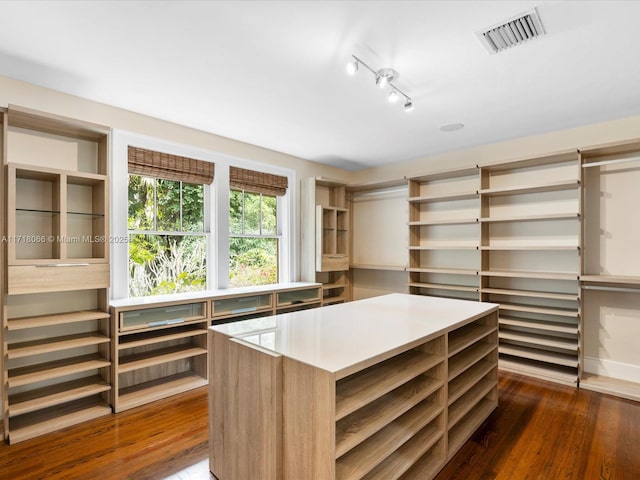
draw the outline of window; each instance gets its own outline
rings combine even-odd
[[[205,190],[204,185],[131,174],[129,178],[128,199],[129,265],[129,295],[133,297],[202,290],[206,289],[206,269],[207,235],[205,231]]]
[[[273,284],[278,282],[279,249],[280,239],[277,222],[277,208],[278,200],[276,196],[242,190],[231,189],[230,193],[229,278],[230,287]]]

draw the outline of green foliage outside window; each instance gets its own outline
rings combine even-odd
[[[204,186],[184,183],[177,181],[130,175],[129,179],[128,214],[128,228],[130,232],[129,247],[129,293],[131,297],[202,290],[206,289],[206,235],[204,231]]]
[[[232,190],[230,196],[230,263],[229,267],[230,277],[230,286],[234,287],[241,286],[273,284],[278,282],[278,248],[279,242],[277,236],[277,197],[235,190]]]

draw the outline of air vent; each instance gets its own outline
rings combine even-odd
[[[527,41],[545,34],[541,21],[535,9],[532,9],[508,20],[499,23],[491,27],[482,30],[475,33],[490,54],[494,54],[523,43]]]

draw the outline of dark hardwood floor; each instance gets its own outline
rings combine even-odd
[[[640,403],[506,373],[500,373],[500,405],[475,435],[458,453],[438,476],[438,480],[474,480],[479,479],[542,480],[573,479],[640,480]],[[214,478],[208,473],[207,420],[207,389],[203,388],[146,406],[86,423],[15,445],[0,444],[0,480],[42,479],[166,479],[202,480]]]

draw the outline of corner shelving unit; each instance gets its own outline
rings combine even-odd
[[[500,303],[500,368],[570,384],[577,384],[580,370],[581,326],[580,294],[578,279],[580,271],[581,237],[580,232],[581,210],[581,175],[578,151],[566,151],[542,157],[480,167],[481,187],[479,191],[481,207],[481,271],[480,300]]]
[[[322,304],[327,305],[349,301],[350,295],[349,262],[350,258],[350,219],[346,196],[346,184],[342,181],[320,177],[311,177],[301,181],[302,190],[301,194],[302,248],[301,277],[303,281],[322,283]]]
[[[477,168],[471,168],[437,173],[408,179],[409,197],[409,289],[410,293],[465,299],[477,300],[479,287],[478,274],[480,267],[479,240],[480,236],[478,219],[480,215],[478,195],[479,183],[479,172]]]
[[[2,397],[5,440],[15,443],[99,416],[111,413],[111,334],[107,301],[109,284],[108,209],[108,128],[17,107],[10,106],[3,127],[4,147],[3,175],[8,189],[3,204],[6,209],[5,245],[2,256],[6,261],[6,283],[3,289],[2,314],[3,390]]]

